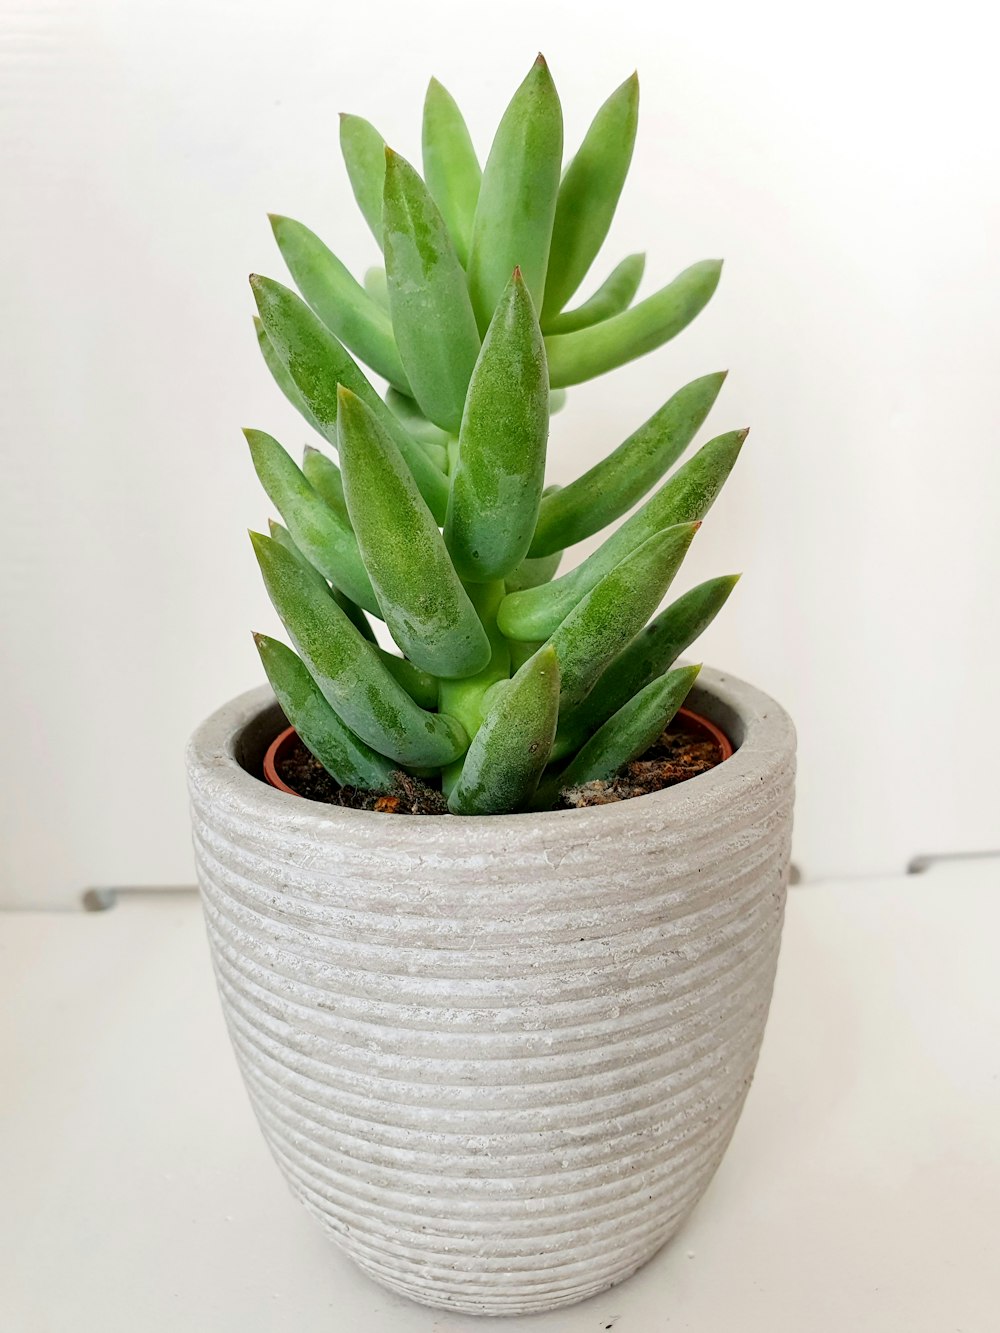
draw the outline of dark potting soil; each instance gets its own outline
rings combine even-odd
[[[687,780],[714,767],[723,758],[719,745],[713,738],[690,732],[679,725],[667,728],[645,754],[612,779],[589,783],[560,792],[558,808],[575,808],[612,803],[655,792]],[[442,792],[400,771],[395,773],[390,789],[382,793],[338,785],[296,736],[277,763],[278,774],[286,784],[308,799],[355,809],[367,809],[385,813],[420,815],[439,815],[449,813]]]
[[[713,737],[694,734],[680,728],[668,728],[640,759],[633,761],[612,779],[592,782],[562,791],[559,796],[562,808],[601,805],[645,795],[680,783],[709,770],[721,761],[722,753],[718,742]]]
[[[278,776],[299,794],[309,799],[353,809],[366,809],[386,813],[438,815],[448,813],[447,802],[442,792],[401,771],[394,773],[391,788],[382,793],[338,784],[296,736],[276,763]]]

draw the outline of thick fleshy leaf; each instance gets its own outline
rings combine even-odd
[[[303,472],[307,480],[333,510],[339,514],[349,526],[349,521],[340,470],[335,462],[321,451],[311,446],[306,446],[303,455]]]
[[[274,438],[262,431],[246,430],[245,435],[248,442],[254,467],[265,491],[284,521],[297,548],[324,579],[333,583],[362,607],[378,612],[378,602],[363,563],[358,543],[348,521],[324,501],[284,449]]]
[[[544,57],[540,56],[517,91],[502,118],[485,167],[475,216],[468,267],[470,292],[480,329],[485,331],[514,268],[519,266],[537,309],[543,297],[560,176],[563,134],[561,105]]]
[[[553,758],[573,753],[600,727],[635,695],[668,671],[678,657],[711,623],[728,598],[739,577],[735,575],[715,578],[699,584],[674,601],[649,624],[606,669],[589,695],[578,708],[561,717]]]
[[[287,529],[269,519],[269,531],[272,538],[292,553],[334,599],[363,637],[374,645],[379,656],[389,671],[415,701],[423,708],[436,709],[438,705],[438,679],[429,673],[420,670],[404,658],[379,646],[365,612],[338,589],[329,585],[309,563],[295,545]]]
[[[721,271],[721,260],[700,261],[685,270],[667,286],[621,313],[592,326],[571,333],[557,334],[546,338],[552,387],[572,386],[605,373],[659,347],[682,331],[705,306],[717,287]]]
[[[251,285],[266,336],[308,408],[311,420],[330,443],[337,445],[336,413],[338,384],[347,387],[369,406],[395,441],[421,493],[439,522],[444,520],[448,490],[446,478],[400,424],[340,342],[296,293],[272,280],[252,274]]]
[[[479,352],[480,340],[464,273],[443,218],[419,175],[403,157],[387,149],[383,209],[383,237],[391,318],[400,355],[415,398],[425,415],[441,428],[455,435],[460,425],[467,387]]]
[[[372,644],[360,634],[337,603],[316,586],[290,552],[273,539],[252,532],[251,536],[270,599],[318,689],[343,722],[367,744],[399,765],[442,766],[462,755],[469,741],[459,723],[446,715],[429,713],[419,707],[390,673]]]
[[[437,678],[427,672],[421,670],[408,660],[398,655],[387,651],[379,647],[377,650],[384,665],[390,673],[420,707],[431,710],[438,709],[439,685]]]
[[[448,445],[455,438],[427,419],[413,399],[390,388],[387,392],[385,399],[387,405],[409,435],[421,445],[435,464],[446,472],[448,467]]]
[[[714,502],[737,459],[747,431],[728,432],[707,442],[689,461],[676,471],[650,499],[591,555],[577,567],[544,586],[509,594],[501,607],[498,619],[501,628],[508,637],[526,640],[546,639],[587,593],[609,571],[655,533],[673,525],[702,519]]]
[[[409,392],[408,382],[395,341],[392,324],[387,312],[367,293],[341,262],[311,230],[290,218],[271,214],[270,220],[274,236],[291,275],[302,296],[328,328],[375,372],[404,392]]]
[[[376,791],[385,789],[391,781],[395,766],[352,733],[325,699],[300,658],[283,643],[265,635],[255,634],[254,639],[271,687],[288,721],[308,749],[338,783]]]
[[[482,172],[464,118],[453,97],[436,79],[431,78],[426,94],[423,114],[422,141],[424,176],[429,190],[445,221],[462,265],[467,264],[474,217],[479,194]]]
[[[319,434],[324,434],[321,427],[302,398],[285,365],[276,352],[267,336],[262,322],[259,316],[254,316],[254,326],[259,349],[266,364],[276,383],[288,401]]]
[[[415,665],[440,677],[463,677],[484,669],[492,651],[485,630],[453,566],[437,524],[420,495],[395,443],[367,406],[347,389],[341,389],[339,416],[339,451],[349,514],[379,605],[396,642]]]
[[[661,478],[685,450],[705,420],[723,384],[726,371],[698,378],[680,390],[613,452],[572,483],[543,498],[529,554],[536,558],[568,547],[602,530],[632,507]]]
[[[645,254],[637,253],[626,257],[612,272],[602,285],[584,302],[579,306],[546,319],[543,323],[543,330],[546,335],[568,333],[591,326],[618,314],[627,309],[638,291],[645,267]]]
[[[338,604],[361,634],[372,643],[376,642],[375,634],[363,609],[354,602],[340,590],[327,582],[309,562],[295,544],[288,530],[274,520],[268,519],[269,535],[298,559],[304,568],[312,573],[321,588],[327,592]]]
[[[377,641],[373,630],[365,612],[338,589],[331,586],[330,591],[334,599],[365,639],[377,646],[380,655],[384,658],[390,655],[376,645]],[[398,677],[398,673],[392,673]]]
[[[526,558],[505,579],[507,593],[540,586],[550,581],[556,574],[563,552],[555,552],[550,555],[536,559]]]
[[[387,313],[389,308],[388,300],[387,281],[384,267],[372,266],[365,271],[363,282],[364,288],[368,295]]]
[[[699,524],[690,523],[676,525],[651,537],[602,578],[558,628],[548,641],[558,655],[561,677],[561,708],[575,707],[589,692],[606,667],[639,632],[656,609],[681,564]]]
[[[627,175],[633,151],[638,118],[639,90],[637,74],[633,74],[609,97],[596,114],[580,148],[563,175],[558,194],[542,314],[543,321],[558,314],[586,276],[607,235]]]
[[[533,305],[519,270],[515,269],[489,326],[469,387],[459,438],[458,460],[453,474],[445,530],[446,543],[459,574],[468,581],[486,582],[508,576],[524,559],[532,539],[543,489],[548,425],[549,393],[544,346]]]
[[[505,593],[504,583],[498,581],[491,583],[469,584],[468,593],[489,639],[491,650],[490,660],[482,670],[471,676],[461,679],[441,680],[439,690],[439,708],[460,721],[470,738],[475,736],[483,720],[486,694],[499,680],[508,683],[511,673],[511,659],[509,643],[496,626],[496,614]],[[442,789],[447,796],[460,775],[461,760],[442,774]]]
[[[651,682],[635,695],[602,726],[573,759],[557,780],[561,791],[590,782],[610,779],[624,766],[640,756],[655,742],[683,704],[700,670],[700,665],[678,668]]]
[[[524,809],[530,802],[549,755],[558,715],[560,691],[560,672],[556,652],[551,648],[543,648],[524,664],[490,709],[467,752],[460,777],[449,797],[449,808],[453,813],[465,815],[500,814]]]
[[[306,558],[293,540],[289,531],[280,523],[273,519],[268,519],[268,525],[269,535],[295,557],[314,580],[319,588],[329,595],[336,597],[342,606],[340,599],[345,596],[339,593]],[[360,614],[364,615],[358,607]]]
[[[355,198],[368,225],[380,246],[382,242],[382,203],[385,166],[385,144],[382,137],[370,122],[359,116],[343,113],[340,118],[340,145]]]

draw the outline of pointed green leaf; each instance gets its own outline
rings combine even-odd
[[[274,438],[262,431],[246,430],[245,435],[248,442],[254,467],[265,491],[284,521],[296,546],[316,570],[360,605],[378,612],[378,602],[363,563],[357,541],[348,522],[324,501],[280,444]]]
[[[546,763],[554,735],[559,706],[560,676],[557,654],[550,648],[542,648],[521,668],[487,714],[466,755],[460,777],[449,798],[449,809],[456,814],[502,814],[523,809],[529,804]]]
[[[277,215],[269,215],[273,233],[293,279],[303,297],[331,332],[378,374],[404,392],[409,392],[408,382],[396,345],[391,321],[387,313],[360,285],[341,262],[312,231],[292,219]]]
[[[442,217],[417,172],[400,156],[387,148],[383,212],[383,235],[391,318],[402,361],[416,399],[426,417],[454,435],[459,429],[468,383],[479,352],[480,341],[464,273]]]
[[[536,587],[551,581],[557,570],[563,554],[561,551],[536,559],[526,558],[506,577],[505,584],[508,593]]]
[[[578,708],[561,717],[553,757],[572,753],[636,694],[668,671],[678,657],[711,623],[728,598],[740,576],[736,575],[715,578],[699,584],[674,601],[649,624],[606,669],[591,692]]]
[[[480,187],[482,172],[463,116],[452,96],[436,79],[431,78],[424,103],[422,135],[424,177],[451,235],[461,264],[467,264],[473,223]]]
[[[439,689],[437,678],[417,668],[403,657],[379,647],[371,626],[363,610],[338,589],[329,585],[309,563],[294,544],[287,529],[271,520],[269,526],[270,536],[297,558],[305,569],[318,581],[318,586],[331,595],[363,637],[375,646],[375,650],[392,676],[422,708],[437,709]],[[454,716],[458,716],[452,709],[446,708]]]
[[[340,590],[326,581],[298,549],[286,528],[270,519],[268,524],[270,536],[298,559],[304,569],[312,575],[320,588],[333,598],[364,638],[376,645],[378,653],[384,658],[392,656],[377,646],[375,635],[364,611]]]
[[[519,265],[536,307],[540,307],[545,285],[560,174],[562,150],[562,110],[545,60],[540,56],[514,96],[501,121],[485,167],[475,216],[468,268],[470,292],[480,329],[485,331],[514,268]]]
[[[268,368],[277,385],[290,403],[319,434],[323,434],[322,429],[303,399],[284,364],[270,343],[259,316],[254,316],[254,325],[259,349]]]
[[[329,584],[309,562],[294,543],[288,530],[272,519],[268,524],[270,536],[298,559],[304,569],[312,575],[320,588],[333,598],[358,630],[370,643],[376,643],[375,635],[364,611],[340,590]],[[391,656],[379,648],[379,654],[385,657]]]
[[[368,268],[365,272],[363,281],[364,289],[373,300],[387,313],[389,309],[386,274],[383,267],[374,266]]]
[[[721,260],[698,262],[685,270],[667,286],[628,309],[598,324],[570,333],[546,337],[552,387],[571,386],[595,377],[648,353],[674,337],[690,323],[705,306],[717,287],[721,270]]]
[[[645,254],[638,253],[626,257],[612,272],[594,294],[579,306],[546,319],[543,324],[543,330],[546,335],[568,333],[591,326],[618,314],[627,309],[638,291],[645,267]]]
[[[412,699],[422,708],[433,710],[438,707],[439,683],[435,676],[418,668],[405,658],[377,647],[378,654],[386,668]],[[443,708],[442,712],[450,711]]]
[[[475,736],[483,720],[486,694],[499,680],[508,683],[511,673],[510,646],[496,626],[496,614],[505,592],[504,583],[497,581],[492,583],[470,584],[467,591],[490,641],[491,655],[489,662],[480,672],[462,679],[442,680],[439,687],[439,708],[460,721],[470,738]],[[442,776],[442,789],[447,797],[460,775],[462,761],[456,761]]]
[[[316,686],[344,723],[364,742],[399,765],[442,766],[462,755],[469,741],[459,723],[446,715],[429,713],[418,707],[382,662],[374,646],[359,633],[332,597],[325,595],[286,548],[270,538],[252,532],[251,536],[270,599]]]
[[[448,466],[448,446],[453,437],[427,419],[413,399],[390,388],[386,394],[385,400],[388,407],[410,436],[425,448],[435,465],[446,471]]]
[[[606,667],[640,631],[657,607],[681,564],[699,524],[689,523],[676,525],[652,536],[602,578],[555,631],[548,642],[557,651],[561,674],[561,707],[567,709],[579,704],[589,692]]]
[[[558,194],[542,314],[543,321],[558,314],[583,280],[606,238],[630,166],[638,121],[639,87],[635,73],[610,96],[597,113],[580,148],[563,175]]]
[[[677,668],[650,683],[634,696],[603,725],[570,763],[559,778],[559,789],[564,790],[590,782],[610,779],[624,766],[642,755],[658,739],[684,702],[700,670],[700,665]]]
[[[440,677],[469,676],[485,667],[490,657],[490,644],[482,624],[454,568],[434,519],[421,497],[395,445],[369,408],[348,390],[342,388],[339,415],[341,464],[349,515],[382,612],[396,642],[415,665]]]
[[[308,481],[330,507],[349,525],[349,519],[340,471],[336,464],[321,451],[311,446],[306,446],[303,456],[303,473]]]
[[[306,558],[294,542],[288,529],[274,519],[268,519],[268,525],[269,535],[295,557],[314,580],[317,586],[331,596],[336,595],[335,590],[311,563]]]
[[[290,725],[294,727],[300,739],[336,782],[369,790],[384,790],[391,781],[395,766],[353,734],[327,702],[299,657],[283,643],[265,635],[255,634],[254,639],[272,689]]]
[[[368,225],[380,246],[382,242],[382,201],[385,166],[385,143],[378,131],[365,119],[357,115],[342,114],[340,120],[340,145],[355,198]]]
[[[686,463],[676,471],[650,499],[591,555],[577,567],[546,585],[509,594],[501,607],[498,619],[502,631],[510,638],[534,640],[549,636],[586,594],[610,570],[655,533],[673,525],[702,519],[713,503],[735,463],[747,433],[744,429],[720,435],[707,443]]]
[[[330,593],[351,622],[366,640],[376,645],[379,655],[383,657],[391,656],[378,647],[374,632],[364,611],[337,588],[331,586]],[[392,673],[398,677],[398,673]]]
[[[725,380],[725,372],[704,376],[686,385],[613,452],[572,483],[543,498],[529,554],[536,557],[562,550],[600,531],[631,508],[660,479],[685,450],[705,420]]]
[[[548,419],[549,391],[543,341],[532,302],[519,270],[515,269],[491,321],[471,380],[459,438],[458,462],[453,473],[444,536],[459,574],[468,581],[485,582],[509,575],[525,557],[534,532],[544,480]]]
[[[370,407],[395,441],[421,493],[439,522],[444,520],[448,490],[446,478],[398,422],[341,343],[296,293],[272,280],[252,274],[251,285],[266,336],[308,408],[311,419],[327,441],[336,446],[337,385],[344,384]]]

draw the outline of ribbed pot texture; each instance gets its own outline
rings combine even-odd
[[[732,759],[680,786],[619,804],[536,815],[481,817],[409,817],[328,807],[275,791],[258,778],[263,751],[284,721],[266,688],[244,695],[215,713],[192,738],[188,759],[197,867],[220,996],[240,1068],[265,1138],[295,1194],[369,1276],[423,1303],[474,1314],[511,1315],[570,1305],[630,1276],[675,1232],[706,1188],[735,1127],[757,1060],[773,985],[785,897],[793,805],[794,729],[775,701],[734,678],[705,668],[690,704],[723,728],[738,748]]]

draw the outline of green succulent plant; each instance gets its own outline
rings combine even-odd
[[[507,107],[482,170],[458,106],[437,80],[429,84],[423,116],[423,177],[361,117],[342,116],[341,145],[354,194],[385,259],[359,283],[312,231],[286,217],[271,217],[274,235],[300,295],[272,279],[252,276],[259,347],[278,386],[340,460],[310,445],[300,467],[270,434],[246,431],[255,470],[283,522],[252,538],[268,593],[293,645],[255,635],[268,680],[303,742],[338,783],[380,791],[400,768],[441,786],[454,814],[491,814],[551,806],[565,786],[609,777],[650,746],[682,704],[699,668],[673,664],[722,607],[737,579],[717,577],[692,588],[653,619],[699,526],[737,459],[745,431],[721,433],[662,481],[698,432],[722,387],[724,371],[686,384],[612,452],[568,486],[544,488],[549,417],[572,387],[665,344],[698,314],[716,289],[721,262],[697,262],[656,293],[636,302],[645,257],[626,257],[588,299],[567,309],[603,245],[629,168],[637,124],[638,84],[634,75],[607,98],[565,171],[561,105],[546,63],[540,56]],[[653,494],[582,563],[556,577],[562,552],[618,520],[652,490]],[[379,647],[369,617],[380,619],[400,652]],[[389,386],[381,396],[355,358]]]

